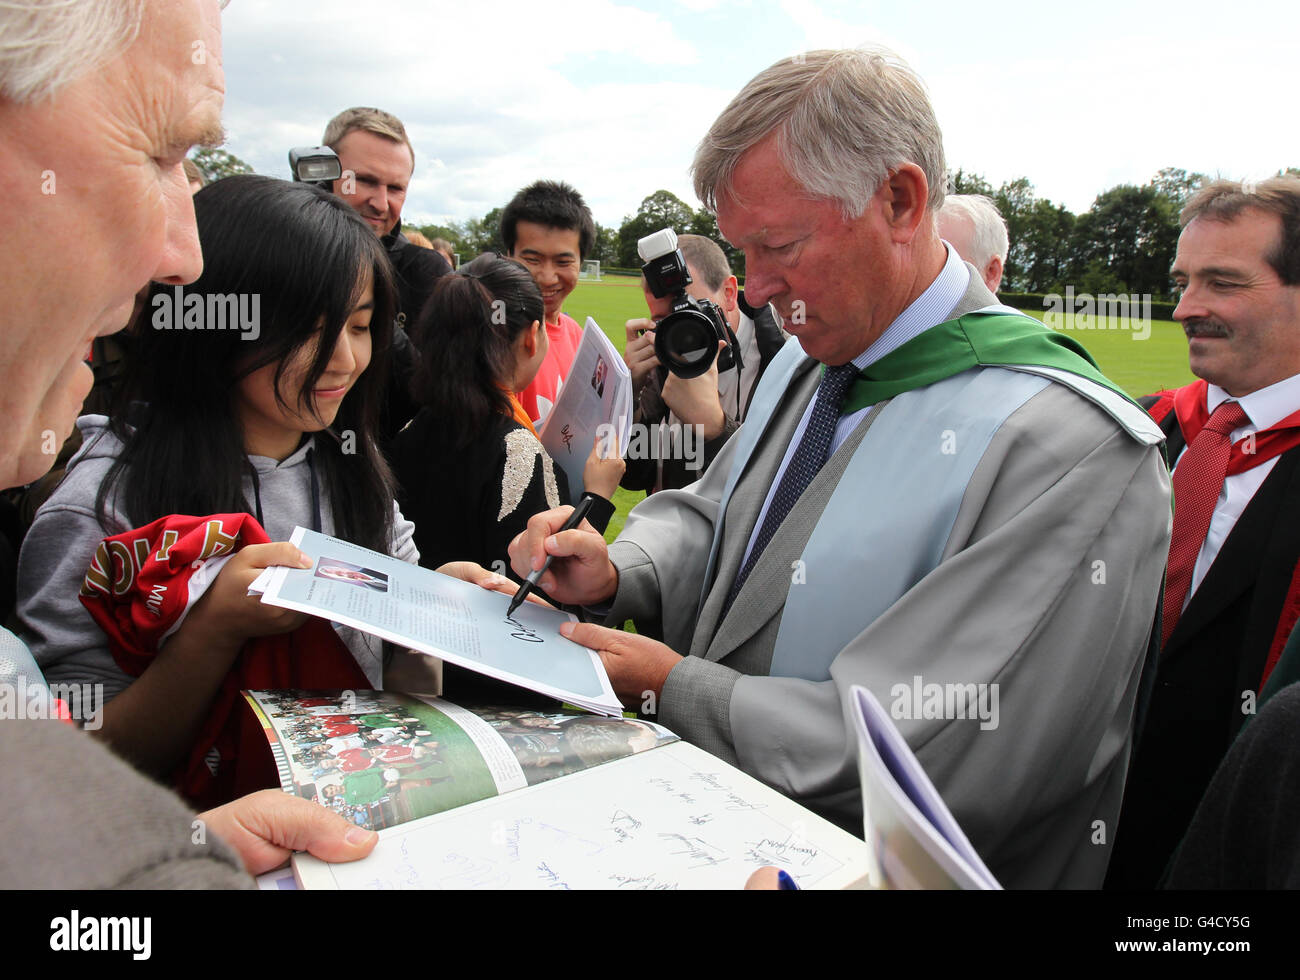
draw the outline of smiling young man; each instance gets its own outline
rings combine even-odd
[[[554,404],[581,341],[582,326],[561,311],[562,304],[576,286],[582,261],[594,243],[595,225],[590,211],[581,195],[567,183],[541,180],[518,192],[501,214],[501,233],[508,255],[526,265],[543,294],[548,353],[534,380],[519,395],[522,406],[535,423],[541,422]]]
[[[1163,613],[1163,644],[1149,716],[1131,770],[1109,883],[1116,887],[1152,887],[1159,879],[1216,768],[1240,728],[1247,722],[1300,612],[1300,410],[1300,178],[1285,175],[1251,185],[1219,180],[1200,189],[1186,205],[1172,275],[1181,296],[1174,314],[1188,336],[1190,368],[1200,381],[1146,400],[1169,439],[1169,458],[1174,467],[1175,514]]]
[[[1110,851],[1095,822],[1111,826],[1120,806],[1133,713],[1167,548],[1168,485],[1152,420],[1108,383],[1075,344],[996,303],[976,272],[940,241],[934,215],[945,197],[942,137],[921,81],[891,55],[857,50],[811,52],[777,63],[749,82],[703,139],[693,165],[697,195],[716,212],[721,233],[745,252],[749,302],[774,305],[799,343],[786,344],[768,367],[744,422],[697,484],[652,496],[635,508],[616,543],[583,529],[559,532],[567,507],[536,516],[510,552],[521,575],[555,558],[539,584],[556,600],[601,607],[607,624],[636,620],[637,635],[583,623],[563,632],[601,653],[616,693],[680,734],[848,828],[863,828],[855,740],[845,718],[852,684],[864,685],[880,698],[986,863],[1007,887],[1084,887],[1100,885]],[[990,728],[969,711],[936,711],[907,699],[915,684],[999,690],[1000,721]]]

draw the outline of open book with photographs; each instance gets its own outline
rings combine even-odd
[[[464,708],[444,699],[381,691],[325,691],[280,690],[243,692],[266,732],[283,790],[316,801],[362,827],[378,830],[546,781],[678,740],[669,730],[649,722],[599,716],[580,711],[495,707]]]
[[[650,722],[559,710],[460,706],[443,699],[376,691],[309,692],[288,690],[244,692],[266,733],[286,791],[325,805],[358,824],[381,832],[375,851],[361,862],[332,865],[303,854],[294,857],[294,873],[301,888],[645,889],[740,888],[757,867],[779,864],[805,889],[867,886],[870,857],[862,841],[717,758]]]

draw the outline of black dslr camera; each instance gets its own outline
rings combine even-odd
[[[672,311],[655,325],[655,352],[659,362],[679,378],[688,379],[704,374],[717,356],[719,372],[735,366],[743,369],[737,339],[718,306],[707,299],[699,300],[686,294],[686,287],[693,281],[677,243],[677,236],[670,227],[639,239],[638,252],[644,264],[642,270],[651,291],[658,298],[672,298]],[[717,343],[723,339],[728,343],[719,354]]]

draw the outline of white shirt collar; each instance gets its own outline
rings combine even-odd
[[[1236,399],[1250,420],[1251,426],[1242,430],[1253,427],[1254,431],[1264,431],[1300,409],[1300,373]],[[1207,388],[1207,409],[1211,414],[1224,402],[1233,397],[1217,385],[1209,384]]]
[[[865,351],[852,361],[855,366],[862,369],[879,360],[932,327],[947,320],[969,286],[970,272],[966,264],[949,244],[944,242],[947,252],[946,262],[936,278],[886,329]]]

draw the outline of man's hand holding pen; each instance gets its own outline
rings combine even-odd
[[[526,575],[543,567],[549,557],[551,565],[541,574],[536,584],[555,600],[566,604],[591,605],[612,599],[618,588],[618,572],[609,559],[605,539],[587,522],[566,531],[565,524],[573,508],[563,507],[535,515],[509,548],[512,567],[517,574]],[[628,707],[641,707],[650,691],[658,699],[670,670],[683,658],[664,644],[649,637],[589,624],[566,624],[561,627],[561,634],[599,653],[615,692]]]
[[[605,601],[616,593],[618,578],[617,571],[610,561],[603,536],[585,519],[576,528],[564,529],[575,508],[563,506],[533,516],[529,521],[526,530],[515,538],[508,549],[512,568],[522,578],[542,569],[549,557],[552,563],[537,579],[537,586],[558,603],[588,606]]]

